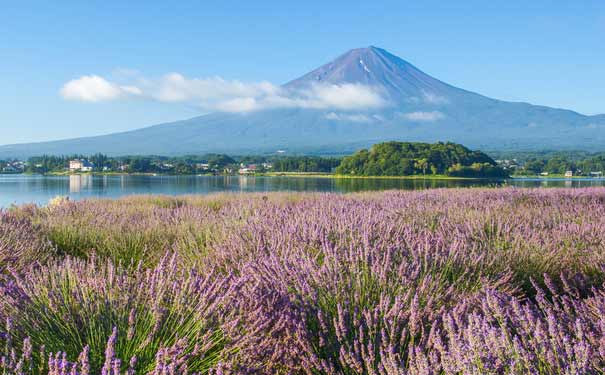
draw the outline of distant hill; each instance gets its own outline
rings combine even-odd
[[[412,142],[397,142],[393,141],[374,145],[368,150],[363,149],[350,156],[344,158],[336,170],[337,174],[361,176],[395,176],[418,175],[449,175],[461,177],[507,177],[506,173],[496,165],[496,162],[483,152],[470,150],[463,145],[451,143],[437,143],[433,144]]]
[[[272,109],[246,113],[214,113],[182,121],[154,126],[132,131],[101,136],[40,143],[0,146],[0,157],[16,156],[20,157],[44,154],[87,154],[102,152],[110,155],[153,154],[173,155],[216,152],[233,154],[268,153],[283,149],[289,153],[323,154],[330,153],[348,153],[378,142],[394,140],[432,142],[439,141],[451,141],[486,150],[501,150],[574,149],[597,150],[605,149],[605,115],[587,116],[569,110],[496,100],[452,86],[428,75],[409,63],[380,48],[368,47],[349,51],[331,62],[283,86],[285,90],[301,89],[316,84],[361,84],[380,89],[389,104],[379,109],[342,110],[301,108]]]

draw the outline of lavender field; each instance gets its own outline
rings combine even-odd
[[[47,206],[19,206],[0,212],[0,374],[383,374],[603,374],[605,366],[605,188],[567,189],[501,189],[444,189],[409,192],[396,191],[342,195],[285,193],[183,197],[139,196],[116,200],[54,201]]]

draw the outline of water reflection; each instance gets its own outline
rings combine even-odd
[[[57,195],[68,195],[75,200],[92,197],[116,197],[133,194],[205,194],[219,192],[256,192],[289,191],[349,192],[396,189],[414,190],[436,188],[493,186],[539,187],[574,187],[605,186],[605,179],[549,179],[531,178],[500,181],[449,180],[427,179],[403,179],[343,178],[339,179],[316,177],[286,177],[224,176],[130,176],[126,175],[108,176],[75,175],[67,176],[48,176],[0,175],[0,207],[6,207],[12,204],[33,203],[44,204]]]
[[[501,186],[506,182],[495,180],[491,181],[475,180],[458,180],[436,179],[364,179],[345,178],[341,179],[334,179],[336,191],[349,192],[398,189],[411,190],[418,190],[440,188],[467,187],[492,186]]]
[[[69,175],[69,189],[70,193],[73,193],[77,194],[83,191],[89,190],[93,188],[93,181],[95,181],[91,175]],[[103,180],[96,182],[104,182]],[[101,184],[101,188],[105,185]],[[107,176],[102,176],[105,177]]]

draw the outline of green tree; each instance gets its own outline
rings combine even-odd
[[[426,175],[426,171],[428,167],[428,160],[423,158],[424,159],[420,159],[415,162],[415,167],[420,170],[421,170],[423,175]]]

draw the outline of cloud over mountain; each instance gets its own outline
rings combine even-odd
[[[180,102],[194,105],[205,111],[240,112],[250,112],[260,110],[286,108],[326,109],[346,110],[378,108],[386,106],[388,103],[380,89],[367,85],[356,83],[312,83],[303,87],[285,88],[266,81],[254,83],[247,83],[235,80],[226,80],[220,77],[200,78],[187,78],[178,73],[171,73],[155,79],[139,77],[134,81],[126,84],[113,82],[96,75],[84,76],[67,82],[60,91],[64,99],[91,102],[96,102],[138,97],[164,102]]]
[[[427,122],[431,122],[440,120],[446,117],[442,112],[436,111],[425,112],[421,111],[415,111],[417,112],[401,113],[401,117],[412,121]]]
[[[373,116],[371,117],[367,115],[363,114],[347,114],[331,112],[324,116],[325,119],[337,121],[361,122],[370,122],[379,120],[379,118]]]

